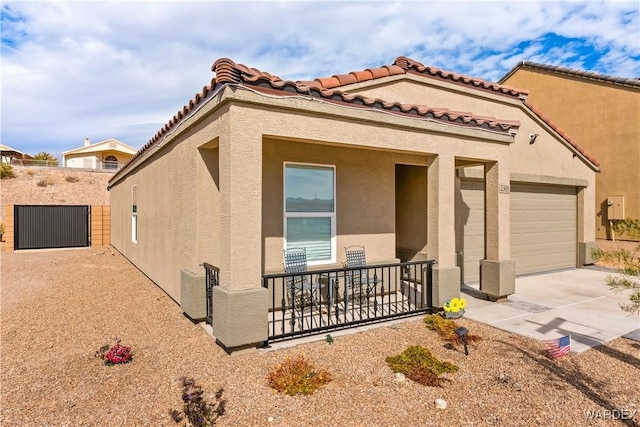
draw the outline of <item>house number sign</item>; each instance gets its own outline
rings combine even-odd
[[[510,192],[510,184],[499,184],[499,193],[504,194],[509,194]]]

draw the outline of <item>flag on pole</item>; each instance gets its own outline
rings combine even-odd
[[[553,340],[547,340],[543,341],[547,350],[548,356],[552,359],[556,359],[561,357],[567,354],[571,351],[571,336],[567,335]]]

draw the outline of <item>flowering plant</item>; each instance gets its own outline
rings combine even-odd
[[[464,310],[466,306],[466,302],[464,298],[453,298],[449,300],[444,304],[444,311],[448,313],[457,313]]]
[[[100,349],[96,354],[97,357],[101,357],[107,365],[122,364],[127,363],[133,359],[133,355],[129,346],[125,346],[119,343],[122,341],[117,337],[113,339],[115,340],[116,344],[110,348],[106,345],[100,348]]]

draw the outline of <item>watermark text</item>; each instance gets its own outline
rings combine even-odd
[[[617,409],[610,410],[604,409],[599,409],[597,410],[585,410],[584,413],[586,419],[593,420],[601,419],[602,420],[633,420],[638,412],[637,410]]]

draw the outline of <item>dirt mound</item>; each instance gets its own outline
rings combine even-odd
[[[15,178],[1,179],[0,184],[0,217],[4,216],[4,206],[20,204],[28,205],[37,204],[82,205],[109,205],[109,193],[107,189],[108,180],[113,176],[113,171],[104,171],[67,168],[55,168],[14,166]]]

